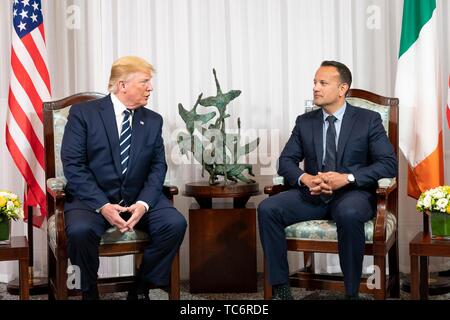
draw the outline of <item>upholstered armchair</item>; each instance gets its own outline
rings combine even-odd
[[[67,299],[69,295],[81,294],[75,290],[68,289],[67,283],[68,275],[67,271],[68,265],[67,241],[65,231],[64,215],[65,183],[60,156],[62,138],[70,107],[74,104],[103,97],[103,94],[95,93],[79,93],[57,101],[44,103],[45,162],[46,168],[47,223],[49,295],[49,299]],[[137,230],[122,234],[114,228],[109,228],[101,240],[100,249],[100,256],[107,257],[129,255],[135,255],[135,267],[138,266],[144,249],[149,241],[147,233]],[[123,291],[128,290],[134,279],[133,275],[124,277],[100,278],[98,284],[100,293]],[[170,284],[168,290],[169,299],[179,299],[180,295],[179,282],[179,253],[176,254],[172,266]],[[164,186],[164,194],[172,201],[174,196],[179,193],[177,187],[171,186]]]
[[[366,285],[366,278],[361,279],[360,292],[374,294],[375,299],[385,299],[389,292],[391,297],[399,297],[398,228],[398,193],[396,179],[385,178],[380,180],[377,192],[377,209],[374,219],[366,223],[365,228],[366,243],[365,248],[365,255],[372,255],[374,259],[374,264],[379,267],[378,287],[371,289]],[[324,274],[315,274],[314,269],[314,253],[338,253],[336,224],[330,220],[313,220],[290,225],[285,229],[288,251],[294,251],[303,252],[304,258],[304,268],[290,273],[290,284],[308,289],[323,289],[344,291],[343,276]],[[373,110],[380,113],[385,128],[398,157],[398,99],[385,97],[367,91],[356,89],[350,89],[346,100],[353,105]],[[274,179],[274,185],[265,187],[264,193],[271,196],[288,189],[283,183],[283,177],[278,177]],[[270,299],[272,294],[266,271],[265,269],[264,286],[264,299]],[[386,256],[388,256],[388,264],[386,264]],[[388,273],[385,271],[388,266]]]

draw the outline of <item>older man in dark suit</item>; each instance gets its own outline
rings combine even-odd
[[[68,239],[68,252],[71,263],[80,267],[83,299],[98,299],[98,291],[96,282],[99,265],[99,254],[98,249],[101,237],[109,227],[114,226],[123,233],[136,227],[148,233],[152,241],[144,252],[135,289],[129,293],[128,299],[148,299],[148,284],[164,287],[168,285],[172,261],[183,239],[187,224],[184,218],[162,193],[162,189],[167,168],[162,133],[163,120],[160,115],[144,107],[147,103],[153,89],[151,81],[154,70],[151,64],[138,57],[129,56],[121,58],[112,65],[109,86],[110,95],[94,101],[72,106],[63,138],[61,155],[65,175],[67,179],[65,211],[66,230]]]
[[[262,201],[258,209],[258,216],[260,235],[268,266],[269,280],[273,288],[273,299],[293,299],[288,283],[288,273],[287,248],[284,230],[286,226],[302,221],[330,218],[336,222],[340,263],[344,276],[346,295],[349,299],[357,299],[362,268],[365,241],[364,223],[373,218],[376,208],[376,193],[377,181],[383,177],[395,177],[397,168],[397,160],[392,146],[389,141],[378,113],[352,106],[346,102],[345,97],[352,81],[351,72],[344,64],[334,61],[324,61],[315,74],[313,91],[315,104],[322,109],[303,114],[297,118],[295,126],[289,139],[280,156],[278,172],[292,189]],[[300,161],[304,161],[304,169],[299,168]]]

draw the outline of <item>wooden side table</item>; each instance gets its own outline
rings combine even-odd
[[[29,275],[28,271],[29,259],[29,251],[27,238],[24,236],[12,236],[10,244],[4,244],[0,245],[0,261],[19,260],[19,271],[20,293],[20,300],[29,300]]]
[[[428,291],[429,271],[428,269],[429,257],[433,256],[446,257],[450,257],[450,241],[446,240],[440,240],[432,239],[430,233],[419,232],[409,244],[411,269],[411,299],[428,299]],[[419,257],[420,259],[420,267],[419,264]]]
[[[246,292],[257,292],[256,238],[256,210],[253,204],[247,202],[250,197],[260,193],[258,184],[233,183],[229,185],[220,184],[212,186],[205,182],[186,184],[184,195],[194,197],[198,202],[191,205],[189,212],[189,241],[190,289],[191,293]],[[212,198],[232,198],[234,203],[212,202]]]

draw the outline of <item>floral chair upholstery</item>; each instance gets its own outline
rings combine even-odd
[[[365,285],[365,279],[361,280],[360,292],[373,293],[376,299],[385,299],[388,290],[393,297],[399,297],[398,236],[398,195],[396,178],[383,178],[378,181],[377,197],[378,195],[377,211],[373,220],[369,221],[365,224],[365,236],[366,240],[365,255],[374,255],[374,262],[380,269],[380,287],[372,290]],[[338,253],[336,225],[332,220],[313,220],[294,224],[286,227],[285,232],[289,251],[295,251],[304,252],[305,267],[290,274],[290,285],[316,289],[320,288],[324,289],[343,290],[342,277],[337,276],[314,274],[314,253]],[[370,92],[358,89],[351,89],[348,94],[347,100],[350,104],[379,112],[390,140],[398,157],[398,99],[394,98],[383,97]],[[287,189],[283,182],[283,177],[275,177],[272,186],[265,187],[264,192],[271,196]],[[266,275],[264,281],[264,299],[271,299],[271,288]],[[389,276],[386,272],[386,255],[389,255]],[[308,112],[316,108],[309,108],[304,112]]]
[[[62,139],[70,107],[74,104],[100,98],[105,95],[98,93],[79,93],[57,101],[44,103],[45,158],[46,162],[46,175],[47,213],[48,263],[49,299],[67,299],[69,295],[80,294],[74,290],[69,290],[66,283],[67,279],[68,257],[66,247],[66,239],[64,219],[64,190],[66,181],[64,177],[60,155]],[[144,249],[148,243],[149,239],[148,235],[144,232],[136,230],[122,234],[113,227],[108,229],[102,237],[100,245],[100,256],[118,256],[134,254],[135,258],[135,268],[138,264]],[[99,278],[99,291],[103,293],[128,290],[135,277],[116,277],[112,278]],[[169,290],[168,288],[169,299],[179,299],[180,295],[179,282],[179,252],[173,260]],[[164,194],[172,201],[174,195],[178,194],[178,189],[173,186],[164,186]]]

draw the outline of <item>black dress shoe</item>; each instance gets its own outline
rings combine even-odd
[[[96,285],[91,288],[91,289],[87,291],[83,291],[82,294],[82,300],[99,300],[99,294],[97,285]]]
[[[170,288],[167,284],[166,286],[155,286],[155,288],[162,290],[166,293],[169,294]]]
[[[345,298],[347,300],[373,300],[369,297],[371,296],[363,295],[356,294],[354,295],[346,295]]]
[[[149,294],[147,293],[138,293],[135,291],[131,290],[128,292],[127,299],[127,300],[134,301],[140,300],[145,301],[149,301],[150,299]]]
[[[450,269],[448,270],[438,272],[438,276],[441,277],[450,277]]]
[[[273,291],[272,300],[294,300],[291,291],[290,286],[286,284],[287,285],[279,285],[273,286]]]
[[[128,293],[127,298],[127,300],[141,300],[148,301],[150,300],[149,293],[149,286],[145,283],[141,281],[135,283]]]
[[[139,294],[134,294],[128,293],[127,298],[127,300],[134,301],[140,300],[143,301],[150,301],[150,298],[148,292],[146,295],[145,293]]]

